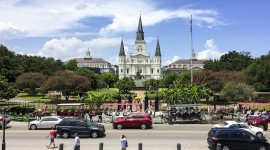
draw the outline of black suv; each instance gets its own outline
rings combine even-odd
[[[64,119],[59,123],[57,127],[56,134],[59,135],[64,138],[74,137],[74,134],[77,133],[79,137],[90,137],[95,138],[100,137],[105,135],[105,129],[103,125],[93,123],[88,120],[79,118],[68,118]]]
[[[259,138],[256,136],[242,129],[221,128],[210,128],[212,129],[208,132],[208,136],[207,141],[211,149],[215,150],[217,146],[217,142],[221,144],[221,150],[268,150],[269,146],[269,144],[265,138]]]

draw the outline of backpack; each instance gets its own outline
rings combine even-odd
[[[126,140],[126,147],[128,147],[128,142]]]

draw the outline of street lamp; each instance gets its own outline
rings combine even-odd
[[[2,126],[3,130],[3,135],[2,146],[2,150],[5,150],[6,149],[5,136],[6,120],[6,115],[5,110],[4,108],[3,122],[3,128]]]
[[[148,109],[148,98],[147,91],[148,89],[147,88],[149,87],[145,86],[146,90],[146,94],[144,103],[146,104],[144,104],[145,108],[144,108],[146,112]]]
[[[121,102],[120,90],[120,86],[118,86],[119,91],[117,101],[118,99],[118,104],[122,103]],[[118,110],[120,110],[120,105],[118,105]]]

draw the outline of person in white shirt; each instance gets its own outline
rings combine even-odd
[[[74,150],[80,150],[80,138],[79,138],[77,133],[75,133],[75,137]]]

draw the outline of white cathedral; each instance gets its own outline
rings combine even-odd
[[[126,57],[124,48],[123,39],[122,39],[120,48],[119,57],[119,79],[121,79],[124,77],[131,77],[138,80],[159,79],[163,78],[162,77],[161,62],[161,52],[158,38],[156,48],[155,54],[153,58],[150,58],[150,53],[146,51],[146,43],[144,39],[144,34],[142,25],[141,16],[140,16],[139,20],[138,29],[136,33],[135,49],[133,53],[130,54],[130,58]]]

